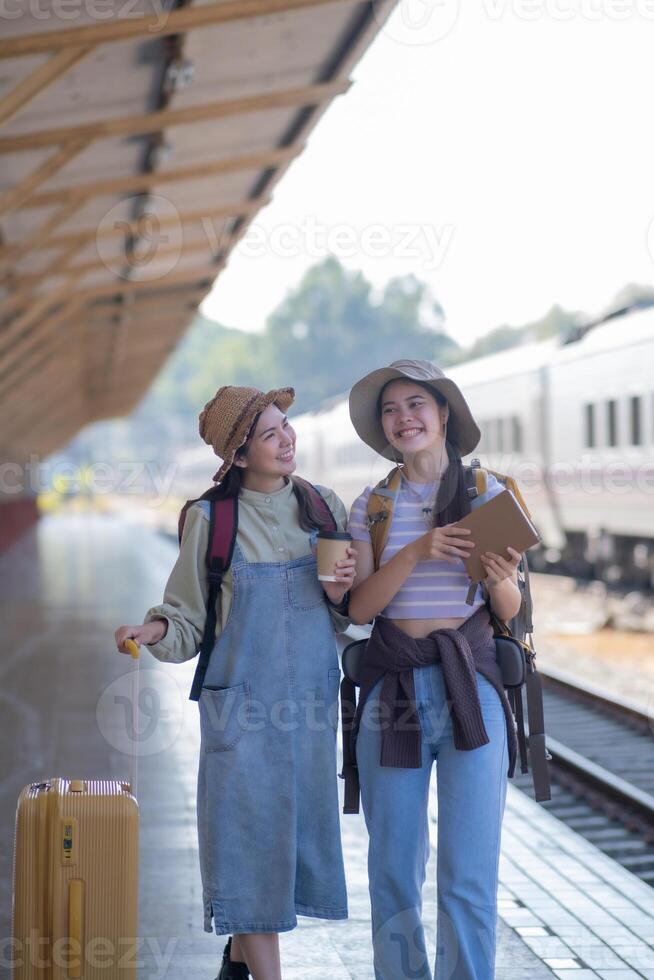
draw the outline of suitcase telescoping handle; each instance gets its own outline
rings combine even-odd
[[[138,706],[139,684],[139,667],[140,653],[138,644],[133,639],[129,638],[124,641],[123,645],[130,654],[134,662],[132,674],[132,690],[131,694],[132,716],[132,731],[134,736],[131,741],[129,777],[130,791],[133,796],[137,798],[138,763],[136,734],[138,730]]]

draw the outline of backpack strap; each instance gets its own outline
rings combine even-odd
[[[190,507],[194,504],[205,500],[210,502],[219,497],[220,491],[220,486],[215,484],[205,491],[200,497],[187,500],[181,509],[178,521],[178,542],[181,547],[182,538],[187,514]]]
[[[207,614],[199,658],[192,684],[189,699],[195,701],[199,700],[214,644],[217,618],[217,602],[222,586],[222,579],[232,560],[238,526],[238,497],[233,497],[210,501],[210,517],[209,536],[206,557],[208,583]]]
[[[355,681],[345,675],[341,681],[340,692],[340,700],[342,731],[342,770],[339,775],[344,781],[344,799],[343,814],[350,814],[359,813],[360,786],[358,769],[354,752],[352,751],[351,738],[352,727],[357,707],[357,698]]]
[[[547,751],[545,738],[542,683],[534,662],[534,655],[532,651],[532,656],[527,658],[526,688],[529,732],[528,741],[529,760],[534,788],[535,801],[540,802],[551,799],[550,777],[547,762],[551,757]]]
[[[528,563],[526,553],[523,553],[520,567],[524,577],[524,588],[523,592],[524,610],[525,631],[530,637],[533,633],[533,605],[530,584],[530,577]]]
[[[308,493],[312,501],[314,508],[319,514],[323,528],[329,531],[337,531],[337,523],[331,510],[325,499],[316,486],[300,477],[293,477],[294,481],[302,486]]]
[[[401,481],[401,472],[399,467],[394,467],[373,489],[368,499],[367,512],[367,524],[371,539],[375,570],[379,568],[381,557],[389,534],[395,502]]]

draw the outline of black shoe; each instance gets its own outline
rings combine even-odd
[[[230,957],[232,937],[230,936],[225,947],[223,954],[222,965],[216,980],[250,980],[250,973],[245,962],[237,961],[232,961]]]

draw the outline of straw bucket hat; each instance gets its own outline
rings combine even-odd
[[[294,400],[295,392],[292,387],[272,390],[266,393],[252,387],[222,386],[205,406],[199,417],[199,433],[203,440],[213,447],[214,451],[224,462],[213,478],[215,482],[219,482],[232,465],[237,451],[245,443],[255,417],[271,404],[275,404],[282,412],[286,412]]]
[[[454,444],[462,457],[472,452],[479,442],[481,434],[468,405],[456,383],[445,375],[442,370],[431,362],[423,360],[401,359],[393,362],[387,367],[372,371],[353,386],[349,400],[350,416],[356,432],[363,441],[381,455],[396,462],[402,460],[402,453],[390,445],[382,427],[377,411],[378,398],[385,384],[396,379],[422,382],[441,394],[447,401],[449,407],[448,424],[448,440]]]

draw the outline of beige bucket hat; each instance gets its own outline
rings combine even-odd
[[[252,387],[222,386],[205,406],[199,417],[199,433],[203,440],[213,447],[214,451],[224,462],[213,478],[215,482],[219,482],[232,465],[237,451],[245,443],[255,417],[271,404],[275,404],[282,412],[286,412],[295,399],[295,390],[291,387],[265,392]]]
[[[402,453],[390,446],[377,414],[377,401],[385,384],[396,379],[419,381],[427,384],[446,399],[449,407],[448,425],[448,440],[454,444],[463,457],[474,450],[480,440],[481,434],[468,405],[456,383],[445,375],[442,370],[430,361],[406,359],[401,359],[393,362],[387,367],[372,371],[353,386],[349,399],[350,416],[356,432],[365,443],[386,458],[395,461],[402,460]]]

